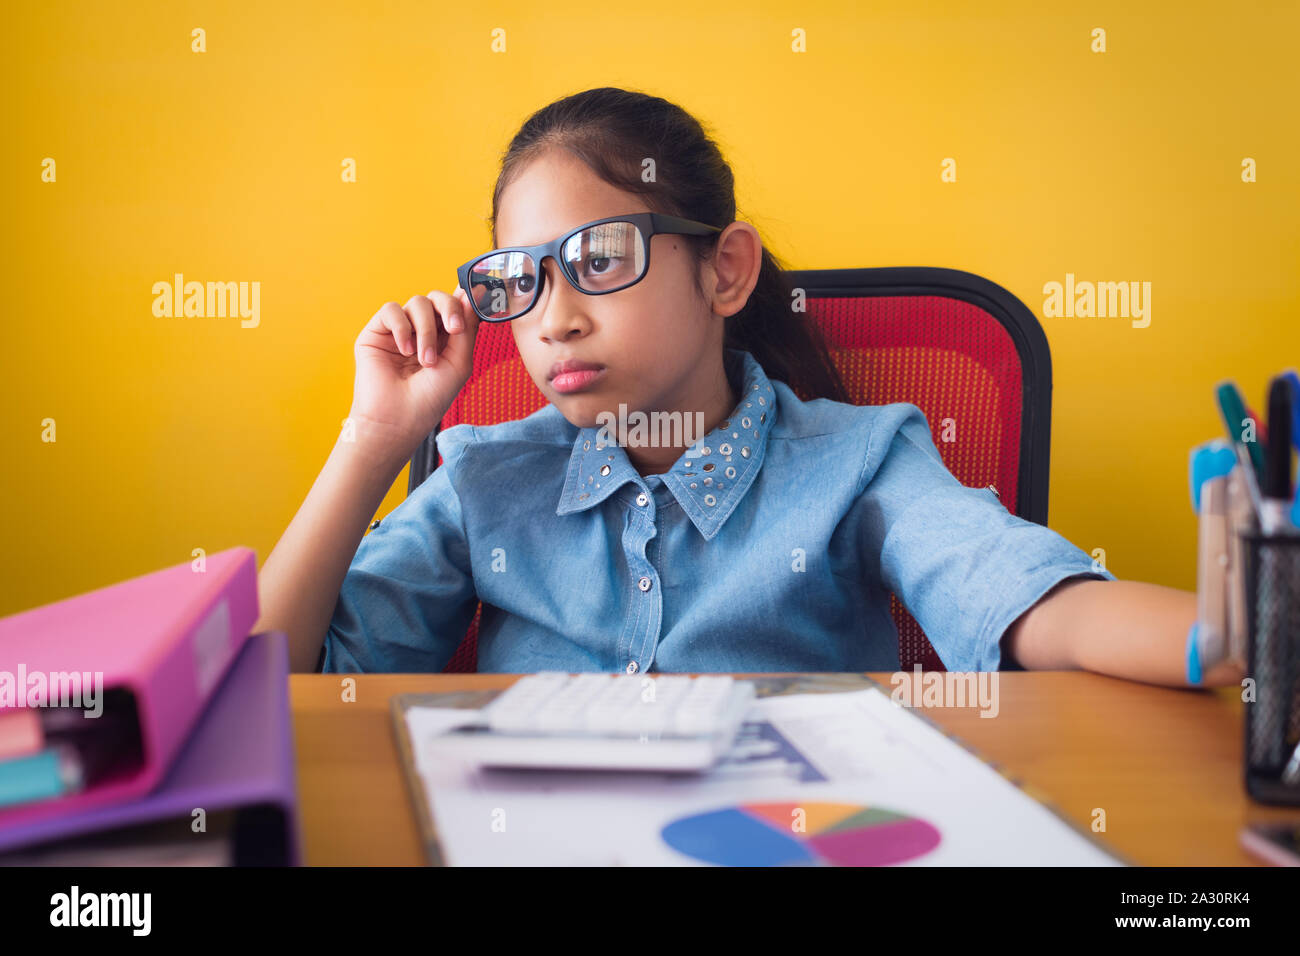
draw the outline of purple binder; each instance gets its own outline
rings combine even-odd
[[[0,852],[13,851],[75,836],[101,833],[146,822],[182,819],[189,821],[195,808],[203,808],[209,816],[222,811],[235,811],[236,828],[245,844],[256,840],[258,861],[275,865],[302,865],[296,794],[296,773],[288,685],[289,663],[287,636],[281,631],[272,631],[250,636],[166,776],[155,790],[131,801],[37,821],[0,828]]]

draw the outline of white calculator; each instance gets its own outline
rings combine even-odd
[[[756,692],[753,683],[722,675],[667,675],[651,678],[642,675],[543,673],[522,677],[483,708],[475,720],[427,739],[424,743],[430,756],[454,755],[486,767],[691,772],[705,771],[729,752]]]

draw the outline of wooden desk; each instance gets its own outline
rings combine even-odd
[[[927,708],[921,712],[1081,825],[1090,828],[1094,808],[1105,808],[1107,831],[1100,838],[1140,865],[1251,865],[1257,861],[1238,846],[1238,830],[1247,822],[1296,820],[1300,809],[1259,806],[1247,799],[1242,782],[1242,704],[1235,688],[1200,690],[1163,688],[1082,672],[1000,672],[998,716],[982,719],[977,708]],[[407,789],[396,754],[388,701],[393,694],[506,687],[517,675],[383,675],[293,674],[290,679],[305,860],[308,865],[421,865],[425,863]],[[356,702],[342,701],[344,677],[356,680]],[[890,690],[888,673],[869,674]]]

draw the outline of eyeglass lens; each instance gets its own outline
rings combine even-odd
[[[638,281],[644,273],[646,265],[645,240],[638,228],[630,222],[610,222],[589,227],[569,238],[562,247],[563,268],[582,290],[594,293],[614,291]],[[470,270],[470,293],[481,315],[492,321],[505,321],[521,314],[531,306],[540,285],[538,264],[531,255],[519,252],[491,253],[474,263]]]

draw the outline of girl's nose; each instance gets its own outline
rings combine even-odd
[[[585,333],[591,326],[586,304],[589,297],[570,286],[559,265],[549,261],[542,264],[542,269],[546,271],[546,278],[539,292],[540,298],[533,308],[539,315],[538,335],[546,341],[566,341],[578,333]]]

